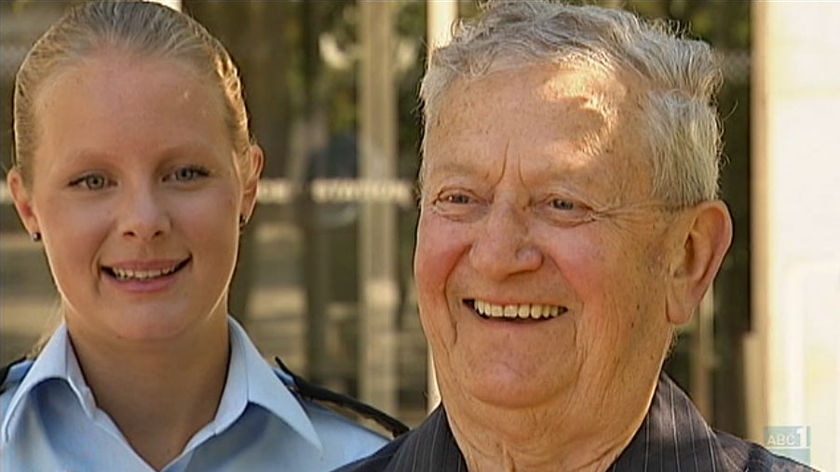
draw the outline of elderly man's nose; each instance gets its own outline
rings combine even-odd
[[[530,224],[525,210],[515,208],[510,205],[500,205],[490,212],[485,219],[484,224],[478,229],[470,251],[470,258],[474,267],[482,273],[492,278],[502,278],[518,273],[537,270],[543,262],[543,254],[532,238]]]
[[[120,231],[123,236],[143,240],[150,240],[167,232],[170,228],[170,221],[168,213],[157,197],[151,192],[140,192],[127,196],[118,216],[119,220]]]

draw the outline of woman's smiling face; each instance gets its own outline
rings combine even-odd
[[[131,341],[166,340],[190,331],[192,327],[211,321],[225,324],[227,289],[236,262],[239,214],[250,214],[254,189],[255,179],[242,179],[223,117],[221,99],[188,68],[171,61],[106,50],[60,72],[39,93],[36,101],[37,145],[31,165],[31,181],[24,184],[17,172],[9,180],[21,215],[29,231],[41,231],[52,275],[62,298],[66,320],[76,342],[80,336]]]

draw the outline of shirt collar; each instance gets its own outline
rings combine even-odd
[[[305,439],[322,452],[323,447],[315,428],[299,401],[287,387],[261,355],[244,330],[233,318],[229,318],[230,334],[230,359],[225,389],[215,419],[211,424],[214,433],[218,433],[232,424],[242,413],[249,403],[262,407],[287,424]]]
[[[0,442],[7,442],[10,437],[10,431],[14,429],[16,420],[21,410],[25,408],[30,396],[30,392],[43,382],[52,379],[58,379],[66,381],[87,412],[89,406],[93,405],[93,398],[85,382],[69,341],[66,326],[63,322],[51,337],[27,372],[11,399],[6,414],[0,427]]]
[[[741,470],[725,456],[716,436],[689,399],[663,371],[660,376],[654,398],[644,421],[632,440],[608,470],[612,472],[625,472],[641,470],[680,470],[680,463],[683,471]],[[420,426],[396,441],[402,441],[398,448],[382,449],[382,456],[391,453],[393,457],[378,457],[389,465],[382,470],[392,471],[403,470],[467,470],[464,457],[455,440],[441,404]],[[367,470],[359,465],[358,470]]]
[[[203,430],[208,434],[217,434],[233,424],[242,414],[249,403],[258,405],[286,423],[306,440],[322,452],[323,446],[308,416],[299,402],[260,354],[243,329],[233,318],[228,317],[231,353],[225,387],[215,419]],[[15,427],[16,419],[25,407],[32,391],[45,381],[51,379],[61,379],[69,385],[90,418],[96,410],[94,398],[84,379],[70,341],[66,326],[63,322],[36,359],[11,398],[7,412],[0,425],[0,442],[8,442]],[[192,442],[203,441],[204,435],[199,433]]]

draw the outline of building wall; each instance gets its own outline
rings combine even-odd
[[[779,451],[795,456],[808,450],[811,464],[824,471],[840,470],[840,357],[840,144],[840,34],[840,4],[827,2],[755,2],[754,9],[753,166],[753,228],[755,333],[748,348],[748,404],[752,440],[782,447]],[[782,441],[789,432],[789,442]]]

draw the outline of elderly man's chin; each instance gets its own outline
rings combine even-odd
[[[495,330],[472,332],[463,323],[453,343],[433,343],[434,353],[441,393],[447,408],[460,404],[468,408],[479,406],[461,402],[479,402],[484,405],[507,409],[530,409],[549,408],[553,410],[571,408],[598,409],[619,397],[628,395],[638,402],[645,402],[655,383],[669,340],[667,327],[647,333],[641,337],[611,337],[602,332],[600,336],[583,336],[572,318],[550,320],[519,333],[519,339],[503,336]],[[581,337],[599,342],[579,344]]]
[[[438,369],[438,373],[442,397],[447,400],[446,405],[450,406],[449,399],[459,402],[468,401],[477,401],[490,406],[513,409],[526,409],[554,403],[572,401],[579,379],[580,368],[573,355],[554,358],[543,357],[533,352],[514,353],[497,350],[483,354],[458,356],[454,361],[463,365],[448,366]],[[457,378],[447,377],[445,373],[459,373]],[[541,361],[549,358],[548,362]]]

